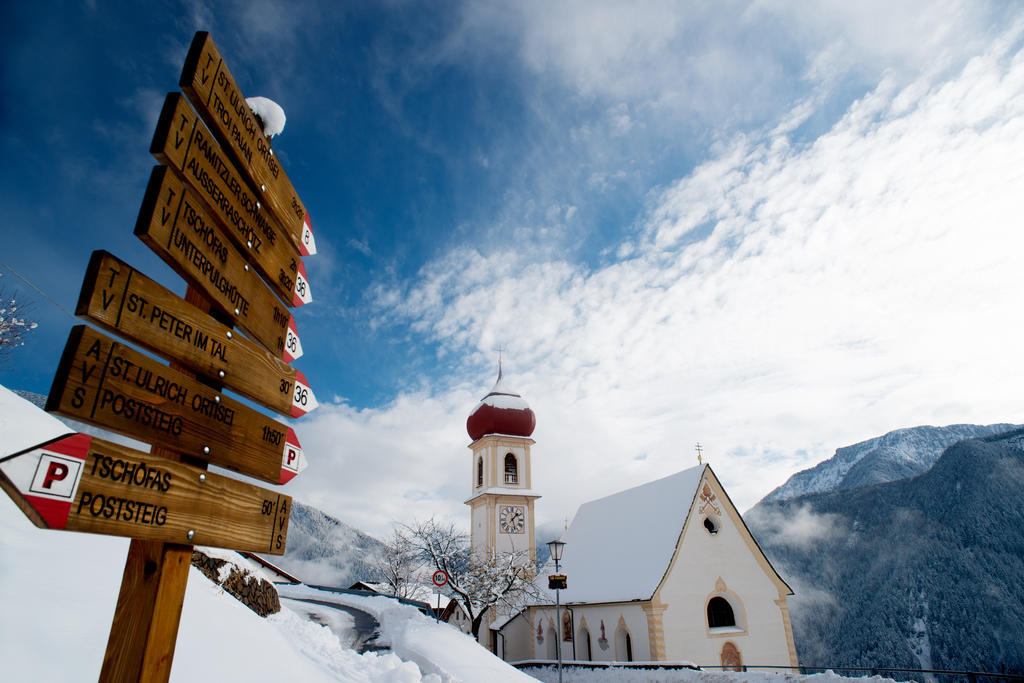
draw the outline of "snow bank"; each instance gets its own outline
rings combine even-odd
[[[376,642],[388,645],[400,657],[417,663],[422,671],[436,674],[446,681],[464,681],[468,683],[479,681],[502,682],[531,681],[531,678],[494,656],[469,636],[447,624],[436,622],[409,605],[404,605],[385,597],[366,597],[320,590],[305,586],[279,586],[280,596],[285,597],[313,599],[349,606],[373,615],[381,625],[381,635]]]
[[[59,420],[14,393],[0,384],[0,458],[32,448],[38,445],[72,433],[70,429]]]
[[[893,679],[876,676],[853,679],[846,678],[830,672],[806,676],[793,673],[750,672],[746,673],[663,669],[639,670],[630,670],[617,668],[597,669],[577,667],[563,667],[563,682],[568,683],[673,683],[677,682],[698,683],[782,683],[799,681],[803,683],[837,683],[855,680],[859,683],[893,683]],[[553,668],[531,668],[526,670],[529,675],[545,683],[553,683],[558,681],[557,669]]]

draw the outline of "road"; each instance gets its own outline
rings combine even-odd
[[[372,615],[354,608],[321,600],[286,597],[281,596],[281,603],[298,614],[329,628],[338,636],[342,644],[358,652],[388,650],[387,646],[380,645],[376,641],[380,634],[380,624]]]

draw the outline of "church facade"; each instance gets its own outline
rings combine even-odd
[[[766,558],[710,466],[701,465],[582,505],[562,539],[565,543],[560,572],[568,576],[568,588],[561,591],[561,615],[556,617],[554,592],[547,589],[547,575],[555,573],[551,562],[540,571],[536,584],[542,598],[512,614],[489,614],[490,634],[481,629],[480,640],[507,661],[555,660],[560,648],[563,661],[687,661],[702,666],[798,666],[786,599],[793,592]],[[531,448],[535,417],[524,400],[505,386],[500,372],[496,387],[476,407],[467,422],[472,452],[471,541],[475,554],[528,549],[534,562],[534,503],[539,496],[531,487]]]

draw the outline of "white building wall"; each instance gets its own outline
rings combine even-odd
[[[502,629],[502,636],[498,638],[499,656],[506,661],[514,662],[533,659],[533,651],[531,645],[531,621],[528,609],[507,623]]]
[[[488,536],[488,509],[486,505],[478,504],[473,507],[471,513],[471,550],[474,555],[479,556],[484,556],[487,550]]]
[[[668,606],[663,615],[666,660],[689,660],[698,665],[721,666],[721,652],[725,642],[732,642],[739,651],[744,664],[790,666],[791,662],[783,613],[777,602],[782,597],[778,583],[765,572],[758,560],[759,550],[748,543],[737,512],[731,508],[722,491],[710,477],[705,477],[711,486],[721,513],[715,516],[721,525],[717,534],[711,534],[704,526],[705,515],[697,513],[702,501],[696,501],[685,528],[681,547],[657,596],[657,601]],[[736,628],[709,630],[706,610],[707,602],[716,595],[726,598],[732,607],[736,618]]]
[[[591,636],[592,661],[618,661],[615,637],[620,627],[624,625],[631,638],[633,661],[651,661],[649,635],[646,616],[639,604],[625,603],[615,603],[604,605],[569,605],[573,619],[573,641],[562,641],[562,632],[557,626],[554,607],[536,608],[530,610],[533,616],[532,637],[536,640],[538,623],[542,626],[544,642],[535,644],[535,659],[547,659],[549,629],[554,625],[562,650],[562,660],[584,659],[585,655],[581,644],[578,640],[581,625],[585,622]],[[605,625],[606,643],[600,643],[602,619]],[[567,611],[563,605],[562,614]]]

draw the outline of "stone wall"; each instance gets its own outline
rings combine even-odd
[[[221,559],[210,557],[194,548],[191,563],[213,582],[219,585],[226,591],[262,617],[281,611],[281,606],[278,594],[273,585],[264,579],[256,577],[248,570]],[[225,565],[229,567],[223,580]]]

